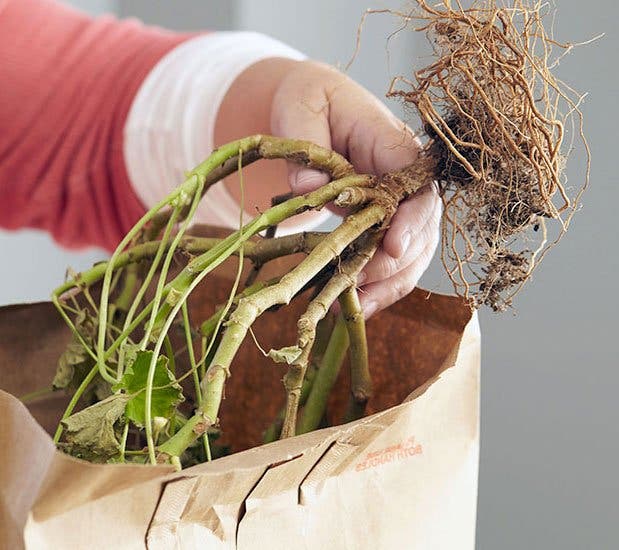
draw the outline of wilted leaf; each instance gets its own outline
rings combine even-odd
[[[141,428],[145,425],[145,408],[146,394],[145,390],[150,363],[153,355],[153,351],[138,351],[132,364],[127,367],[121,380],[114,389],[123,389],[130,399],[126,407],[126,416]],[[175,378],[167,366],[167,358],[161,355],[157,360],[154,374],[151,404],[151,418],[157,417],[171,418],[177,405],[184,400],[181,386],[175,382]]]
[[[114,426],[125,410],[129,397],[123,394],[115,394],[102,401],[88,407],[79,412],[72,415],[61,422],[65,428],[65,445],[70,454],[95,462],[104,462],[119,452],[119,443]]]
[[[67,388],[71,390],[77,389],[94,364],[94,360],[74,333],[71,340],[62,354],[59,359],[57,369],[52,384],[55,389],[63,389]],[[95,337],[96,326],[96,322],[85,308],[79,311],[74,320],[75,327],[86,343],[90,345]]]
[[[278,363],[284,363],[291,364],[298,359],[302,352],[301,348],[297,346],[288,346],[277,350],[273,349],[270,350],[267,355],[274,361]]]
[[[63,389],[69,387],[73,382],[77,365],[81,365],[87,362],[93,364],[92,360],[80,342],[75,339],[70,342],[58,361],[58,365],[56,371],[52,384],[55,389]]]
[[[139,351],[139,347],[137,344],[125,343],[124,342],[123,346],[124,360],[126,365],[131,365],[135,362],[137,355]]]

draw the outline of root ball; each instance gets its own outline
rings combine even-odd
[[[564,150],[566,128],[573,117],[579,121],[576,132],[582,137],[580,113],[578,109],[580,98],[553,76],[552,70],[557,61],[573,45],[557,43],[544,28],[544,20],[550,15],[547,3],[524,0],[510,1],[510,7],[501,7],[496,0],[486,0],[466,9],[458,1],[443,0],[439,7],[430,6],[425,0],[418,0],[419,8],[413,19],[420,20],[435,53],[435,62],[416,72],[413,79],[395,78],[387,95],[398,97],[419,114],[428,140],[423,153],[436,161],[435,176],[441,189],[445,207],[441,256],[457,292],[469,298],[474,306],[488,305],[497,311],[507,308],[549,246],[547,242],[546,220],[556,221],[562,236],[577,205],[584,185],[570,193],[566,188],[563,171],[566,161]]]

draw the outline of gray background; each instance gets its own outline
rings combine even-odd
[[[482,438],[477,547],[481,550],[619,548],[619,485],[616,465],[619,450],[615,393],[619,387],[619,362],[616,355],[617,321],[617,216],[615,210],[619,197],[616,175],[617,95],[616,57],[619,50],[616,29],[619,10],[614,0],[558,0],[559,14],[556,25],[559,40],[583,41],[602,32],[609,33],[595,45],[577,49],[561,63],[560,74],[565,80],[590,93],[584,108],[587,130],[593,154],[592,185],[566,239],[548,257],[518,300],[514,311],[498,316],[484,311],[481,315],[483,342]],[[95,13],[110,11],[140,17],[150,22],[177,28],[253,29],[284,40],[313,57],[337,64],[345,64],[353,50],[356,27],[368,0],[258,1],[224,1],[74,0],[76,4]],[[71,254],[56,248],[46,235],[28,231],[14,234],[0,233],[0,243],[5,267],[0,278],[0,303],[46,298],[69,264],[79,270],[104,254],[97,250]],[[384,94],[390,75],[406,72],[411,63],[418,66],[425,47],[419,37],[404,32],[392,41],[388,67],[385,40],[396,24],[386,16],[371,18],[364,33],[362,51],[349,73],[380,97]],[[436,261],[422,281],[427,288],[447,288]],[[577,182],[583,173],[577,162],[570,169],[570,177]],[[372,7],[399,7],[399,3],[374,1]],[[398,104],[389,104],[401,116]]]

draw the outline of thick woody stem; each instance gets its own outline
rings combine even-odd
[[[311,391],[302,413],[297,432],[301,434],[317,429],[325,415],[328,397],[335,383],[348,349],[348,333],[345,322],[340,314],[337,319],[335,327],[313,383]]]
[[[231,363],[250,326],[260,314],[276,304],[288,304],[297,293],[302,289],[306,282],[318,274],[322,268],[342,253],[345,248],[369,228],[382,221],[385,215],[384,209],[378,205],[373,205],[358,213],[350,216],[312,251],[296,268],[284,275],[278,284],[242,300],[236,310],[231,316],[219,347],[202,383],[204,396],[203,411],[209,418],[216,419],[223,394],[223,389]]]
[[[229,375],[231,363],[247,333],[256,318],[274,305],[288,304],[301,289],[327,265],[342,253],[346,247],[371,227],[383,221],[386,215],[384,207],[380,205],[372,205],[364,210],[350,216],[326,238],[320,242],[300,264],[282,277],[279,283],[240,300],[237,308],[226,323],[227,327],[207,372],[201,383],[203,402],[195,414],[206,421],[211,425],[215,425],[217,421],[226,379]],[[171,445],[175,445],[176,434],[169,440]]]
[[[369,361],[364,314],[361,306],[356,288],[352,286],[340,295],[339,301],[348,332],[350,344],[350,360],[351,396],[348,410],[345,419],[347,421],[355,420],[364,416],[367,403],[372,394],[372,382],[369,367]]]
[[[242,247],[244,257],[255,263],[264,264],[278,257],[300,253],[307,253],[313,249],[319,241],[323,239],[326,234],[318,232],[304,232],[280,237],[245,242]],[[118,269],[144,260],[153,259],[160,249],[161,240],[144,242],[128,249],[118,256],[114,264],[114,269]],[[72,288],[90,286],[102,279],[108,266],[108,262],[100,262],[88,270],[81,273],[55,290],[55,294],[60,296]],[[223,239],[213,238],[202,238],[190,236],[185,236],[178,243],[177,250],[191,255],[204,253],[222,244]],[[163,254],[169,249],[169,243],[162,250]],[[234,250],[233,255],[238,255],[242,249]],[[121,307],[118,301],[126,302],[119,297],[116,301],[117,305]]]
[[[330,336],[333,330],[335,321],[335,315],[329,314],[318,322],[314,344],[311,351],[309,363],[305,375],[303,379],[300,393],[298,406],[302,407],[307,400],[319,365],[326,350]],[[264,443],[268,443],[276,440],[280,438],[288,407],[287,403],[279,412],[274,422],[265,430],[263,438]]]
[[[279,282],[280,276],[266,281],[259,281],[247,287],[233,298],[231,306],[236,307],[241,300],[258,292]],[[218,308],[216,312],[208,319],[202,323],[199,330],[202,337],[207,338],[211,337],[222,317],[225,308],[223,306]]]
[[[290,437],[296,435],[296,422],[302,386],[308,365],[309,357],[316,335],[317,323],[326,316],[330,307],[346,289],[356,284],[356,277],[371,258],[379,244],[381,234],[375,233],[371,237],[366,244],[355,254],[349,259],[343,262],[338,273],[332,277],[320,292],[310,303],[306,311],[298,321],[298,335],[297,344],[301,351],[299,358],[292,364],[284,378],[284,384],[287,394],[286,412],[281,437]],[[310,395],[314,392],[313,385]]]
[[[234,155],[205,176],[203,195],[214,184],[235,172],[239,170],[239,162],[238,155]],[[145,232],[145,241],[156,239],[160,232],[166,224],[171,213],[168,209],[157,214],[153,219]],[[260,159],[259,154],[257,150],[251,150],[242,154],[241,159],[241,167],[244,167]],[[187,215],[188,210],[186,209],[181,212],[181,218]]]
[[[332,179],[340,179],[355,173],[353,166],[342,156],[335,152],[317,145],[309,141],[293,140],[271,136],[261,136],[261,141],[258,150],[260,157],[266,159],[285,159],[298,164],[303,164],[309,167],[321,170],[329,174]]]
[[[258,261],[254,261],[251,269],[245,281],[245,286],[250,286],[255,282],[264,264]],[[291,192],[274,196],[271,200],[271,206],[275,206],[284,202],[290,199],[295,195]],[[275,237],[278,225],[273,225],[266,229],[265,234],[265,239],[270,240]]]
[[[197,413],[192,416],[174,436],[158,447],[157,462],[160,463],[168,462],[173,457],[180,457],[185,450],[197,439],[207,433],[207,430],[213,423],[210,418],[206,417],[198,411]]]
[[[175,301],[186,296],[201,279],[222,263],[254,235],[272,225],[277,224],[286,219],[309,209],[318,208],[333,200],[343,188],[352,185],[368,185],[370,181],[369,176],[351,176],[339,180],[335,180],[308,194],[296,197],[269,209],[244,226],[242,230],[233,233],[225,239],[219,245],[190,261],[177,277],[168,283],[164,289],[164,295],[170,296],[158,311],[155,327],[160,328],[174,307]],[[383,212],[384,207],[376,207]]]
[[[334,202],[336,206],[343,208],[352,208],[361,206],[375,200],[379,200],[383,198],[382,194],[379,190],[372,188],[357,188],[351,187],[343,190]]]
[[[212,156],[187,175],[189,177],[196,172],[204,177],[204,184],[203,195],[214,184],[238,170],[239,166],[238,153],[242,151],[241,166],[246,166],[260,159],[284,159],[326,172],[330,175],[330,179],[339,179],[354,173],[353,167],[343,156],[314,144],[308,141],[288,139],[265,135],[254,135],[223,146],[213,152]],[[152,218],[145,237],[150,240],[156,238],[169,219],[170,211],[162,211]],[[219,166],[209,166],[208,172],[205,165],[211,158],[218,155],[224,158]],[[226,148],[234,149],[236,145],[236,154],[228,155]],[[181,213],[181,218],[188,213],[187,209]]]

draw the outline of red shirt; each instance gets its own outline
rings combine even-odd
[[[49,0],[0,0],[0,227],[11,229],[23,227],[39,228],[50,232],[59,243],[69,247],[94,245],[112,249],[145,210],[131,188],[123,160],[123,126],[132,101],[145,77],[161,57],[189,36],[171,33],[158,28],[148,27],[135,20],[120,21],[108,16],[95,19],[57,2]]]

